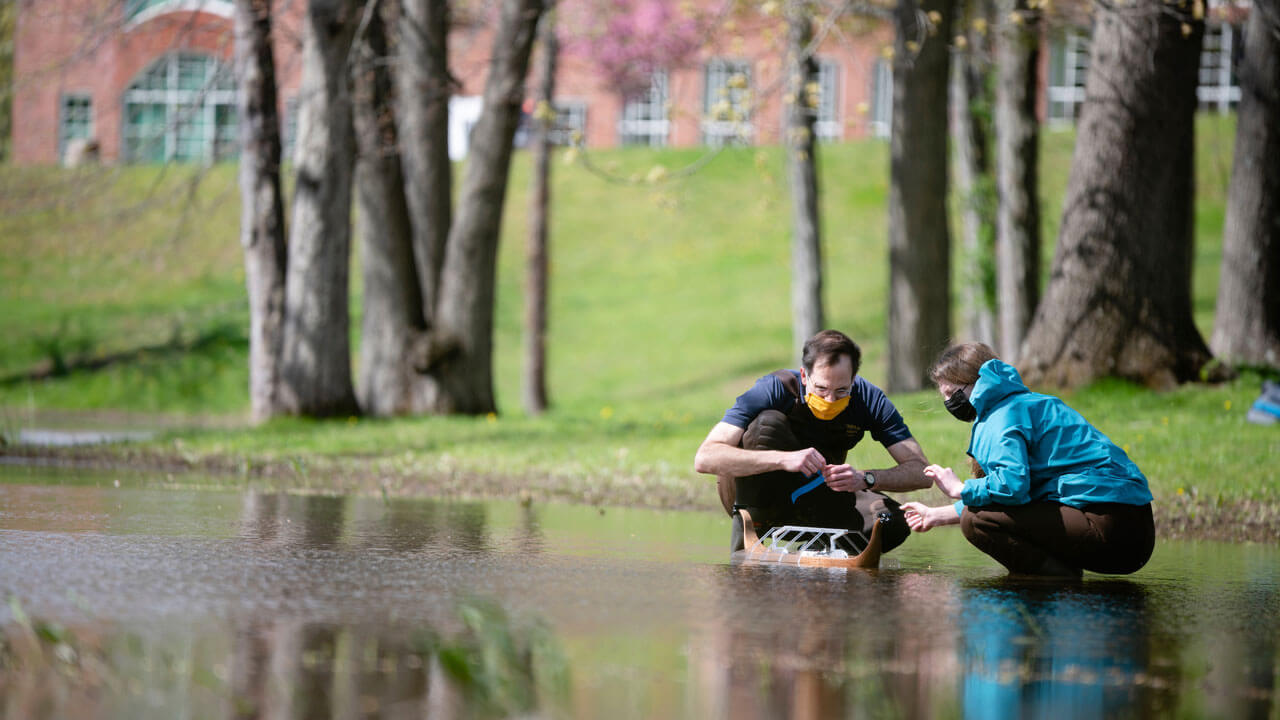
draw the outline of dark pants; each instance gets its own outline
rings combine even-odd
[[[978,508],[966,508],[961,518],[961,528],[964,535],[972,544],[995,559],[1011,572],[1034,574],[1054,560],[1069,567],[1110,574],[1130,574],[1145,565],[1153,550],[1155,536],[1151,504],[1139,506],[1108,503],[1091,505],[1081,509],[1052,502],[1038,502],[1019,506],[992,505]]]
[[[746,509],[752,518],[757,534],[761,536],[772,527],[782,525],[796,525],[857,530],[868,539],[880,512],[888,512],[890,517],[882,531],[882,552],[887,552],[901,544],[911,534],[904,515],[897,502],[877,492],[836,493],[823,486],[792,503],[790,496],[791,489],[807,481],[797,473],[776,471],[741,480],[737,483],[738,497],[732,519],[731,551],[743,549],[743,536],[738,508]],[[742,444],[745,449],[793,451],[810,447],[796,437],[786,416],[779,411],[765,410],[755,418],[744,433]],[[754,482],[754,492],[746,492],[748,482]]]

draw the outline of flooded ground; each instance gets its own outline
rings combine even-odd
[[[879,572],[729,565],[727,521],[715,515],[564,506],[318,496],[173,486],[160,479],[0,467],[0,712],[6,717],[148,718],[477,717],[512,715],[628,718],[1137,716],[1280,717],[1280,552],[1275,545],[1161,542],[1148,568],[1123,580],[1087,574],[1083,582],[1015,582],[948,528],[915,537],[886,557]]]

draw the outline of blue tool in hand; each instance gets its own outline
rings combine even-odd
[[[794,505],[798,498],[826,483],[824,475],[820,472],[812,477],[809,482],[795,490],[791,495],[791,500]]]

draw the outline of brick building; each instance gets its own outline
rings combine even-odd
[[[12,158],[18,164],[52,164],[61,161],[70,146],[92,140],[105,162],[214,162],[237,154],[237,137],[231,0],[29,0],[20,3],[15,34]],[[578,132],[590,147],[715,145],[730,141],[765,144],[778,142],[782,125],[781,20],[766,19],[711,34],[691,63],[655,75],[648,94],[624,100],[584,58],[568,54],[561,59],[555,103],[561,139]],[[880,26],[857,33],[831,33],[817,49],[820,84],[816,131],[821,140],[835,141],[888,134],[891,105],[891,70],[880,51],[891,42],[891,28]],[[477,117],[492,37],[491,22],[462,22],[451,32],[450,63],[462,86],[451,102],[450,149],[455,158],[465,156],[468,130]],[[1070,31],[1049,36],[1043,56],[1041,116],[1050,121],[1071,121],[1079,110],[1088,58],[1086,33]],[[276,58],[286,149],[292,144],[296,112],[303,0],[277,0]],[[1233,60],[1240,36],[1239,27],[1214,24],[1206,35],[1200,86],[1202,105],[1226,112],[1239,100]],[[727,102],[746,122],[715,121],[712,109]]]

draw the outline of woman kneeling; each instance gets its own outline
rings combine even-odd
[[[917,532],[943,525],[960,524],[965,538],[1015,574],[1080,576],[1082,570],[1115,574],[1132,573],[1145,565],[1154,548],[1154,528],[1147,480],[1123,450],[1057,397],[1029,392],[1015,368],[999,360],[991,348],[979,342],[950,346],[930,372],[949,412],[960,420],[974,422],[968,450],[976,477],[961,481],[951,469],[931,464],[924,471],[947,496],[958,499],[954,506],[929,507],[917,502],[903,503],[907,523]]]

